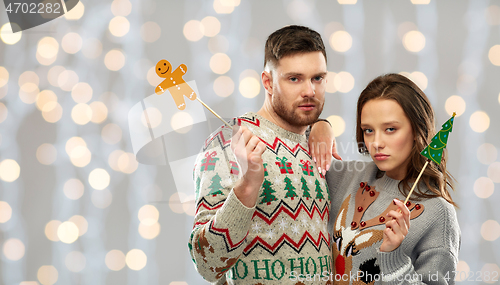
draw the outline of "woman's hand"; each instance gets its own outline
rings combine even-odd
[[[380,252],[389,252],[399,247],[402,242],[407,234],[410,226],[410,213],[407,207],[400,200],[394,199],[395,204],[399,207],[398,211],[391,210],[387,215],[388,217],[392,217],[392,220],[386,222],[386,228],[383,233],[383,241],[380,248]]]
[[[324,175],[329,168],[332,160],[332,156],[339,160],[343,160],[342,159],[337,152],[335,139],[332,128],[328,122],[318,121],[311,126],[311,131],[309,137],[309,148],[314,161],[315,161],[319,171]]]

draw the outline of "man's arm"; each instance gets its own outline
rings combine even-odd
[[[197,200],[197,208],[194,227],[190,237],[189,244],[190,253],[197,270],[207,281],[214,282],[223,277],[228,270],[236,263],[244,248],[243,244],[250,228],[251,223],[259,190],[264,176],[261,156],[266,147],[258,138],[245,128],[240,128],[233,136],[230,151],[227,147],[225,155],[217,139],[212,140],[213,146],[199,155],[195,168],[195,183],[199,193]],[[239,163],[239,178],[235,184],[226,178],[231,177],[229,163],[226,159],[232,160],[233,158]]]

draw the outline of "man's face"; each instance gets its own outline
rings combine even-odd
[[[275,113],[287,124],[293,127],[301,127],[309,125],[317,120],[322,111],[324,104],[324,97],[327,71],[325,58],[321,52],[307,52],[284,57],[280,60],[277,67],[272,70],[273,94],[271,100],[271,104]]]

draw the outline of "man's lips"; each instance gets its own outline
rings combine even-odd
[[[313,104],[301,104],[303,105],[299,105],[298,108],[302,110],[308,111],[312,110],[317,106]]]
[[[381,153],[376,153],[378,154],[375,154],[374,158],[377,160],[381,161],[385,160],[389,158],[389,155]]]

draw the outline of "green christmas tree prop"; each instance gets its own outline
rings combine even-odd
[[[316,179],[315,183],[316,187],[316,190],[315,188],[316,193],[317,193],[315,198],[320,200],[320,203],[323,198],[324,200],[323,192],[320,186],[320,182]]]
[[[285,196],[285,198],[290,197],[292,201],[293,199],[294,201],[294,197],[298,197],[298,196],[294,190],[297,189],[292,185],[292,181],[286,176],[284,180],[284,181],[286,184],[284,190],[287,190],[287,192]]]
[[[430,143],[421,153],[427,160],[412,187],[407,197],[404,202],[405,205],[408,201],[416,185],[418,185],[419,180],[428,164],[430,161],[434,161],[435,163],[440,164],[441,163],[443,150],[447,145],[448,138],[450,133],[452,132],[452,128],[454,123],[454,118],[457,114],[454,112],[451,118],[446,122],[442,125],[442,129],[434,136]]]
[[[309,192],[310,189],[309,189],[307,185],[307,181],[306,181],[303,176],[301,179],[302,184],[302,188],[301,188],[303,191],[303,197],[306,197],[307,200],[309,200],[309,198],[312,198]]]
[[[441,164],[442,154],[444,149],[447,145],[449,134],[452,130],[453,125],[454,121],[455,113],[453,113],[453,116],[446,122],[442,125],[442,129],[435,135],[431,142],[420,154],[438,164]]]
[[[212,182],[210,186],[208,188],[212,190],[207,194],[209,195],[213,195],[214,197],[219,194],[224,195],[221,189],[223,189],[223,187],[220,182],[221,182],[221,177],[217,174],[212,177],[211,182]]]
[[[260,204],[267,203],[268,206],[272,201],[276,201],[278,199],[271,193],[273,193],[277,192],[271,188],[271,182],[266,179],[265,178],[262,187],[263,187],[263,191],[260,197],[263,197],[260,203]]]

